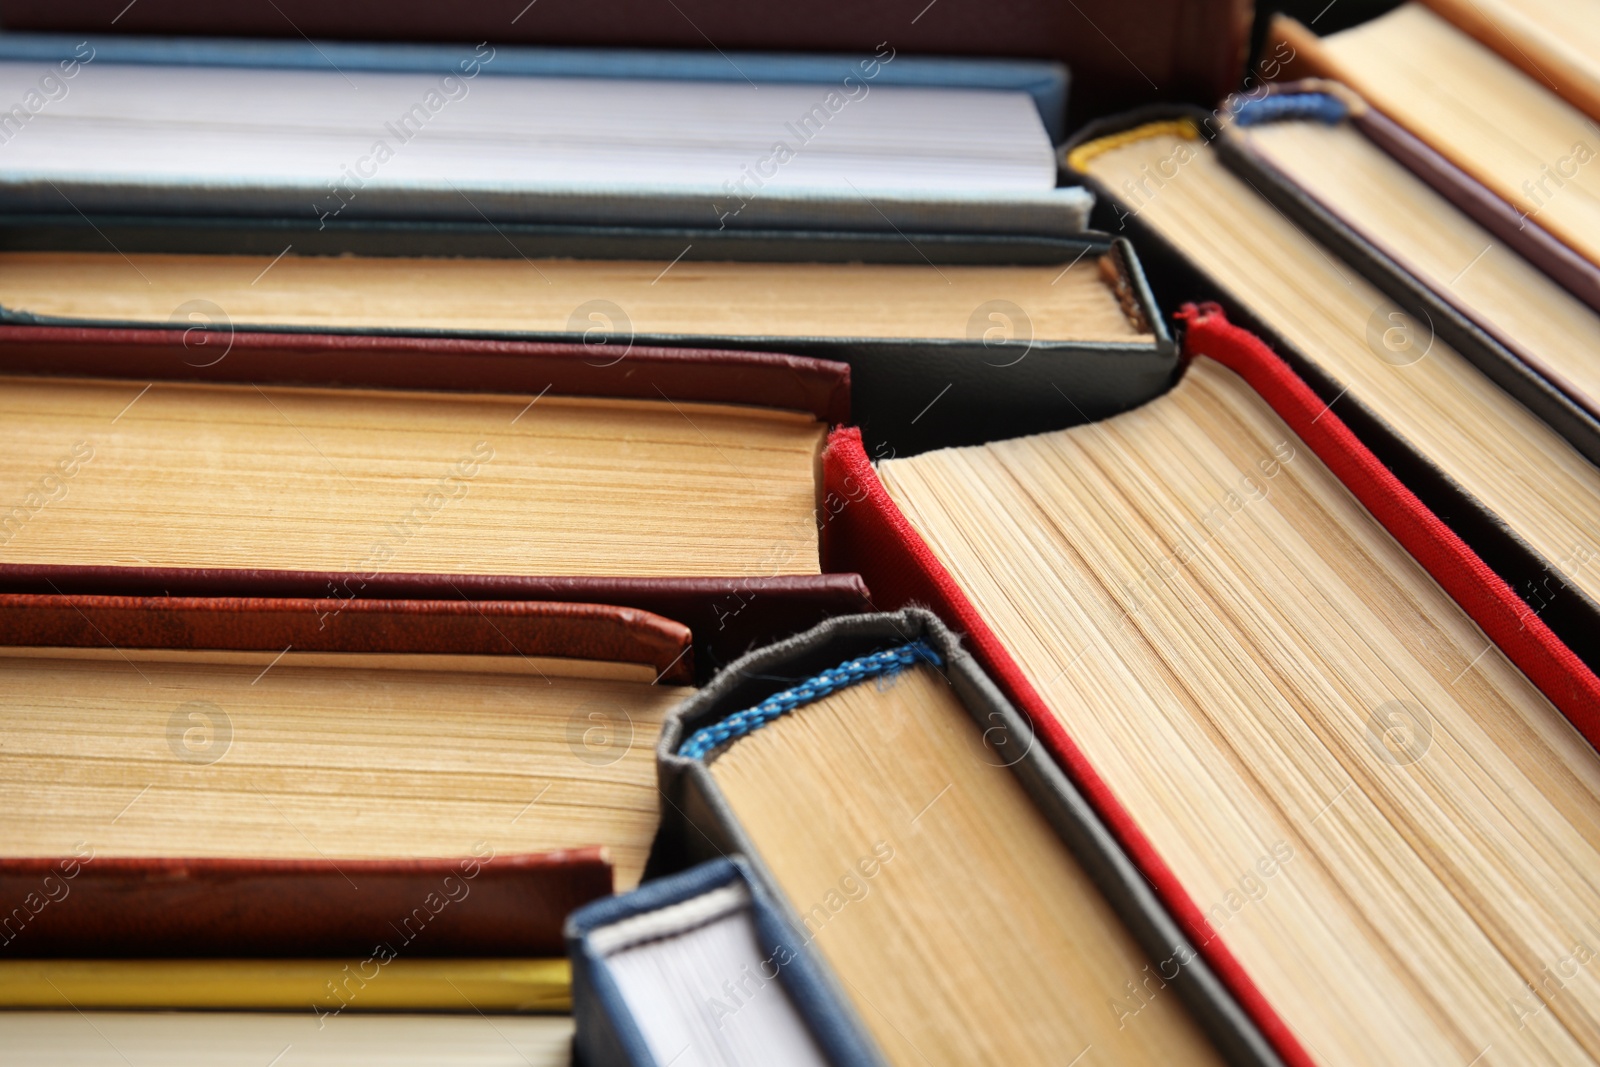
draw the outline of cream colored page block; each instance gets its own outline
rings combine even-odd
[[[1600,570],[1592,560],[1600,551],[1600,473],[1570,446],[1440,340],[1417,336],[1416,348],[1394,354],[1382,342],[1396,307],[1353,271],[1310,240],[1248,186],[1224,170],[1210,150],[1163,135],[1097,156],[1090,170],[1117,191],[1144,178],[1139,167],[1188,152],[1174,179],[1130,201],[1142,218],[1197,261],[1220,286],[1252,310],[1496,514],[1578,588],[1600,599]]]
[[[132,1012],[26,1012],[0,1011],[0,1046],[7,1050],[7,1063],[20,1067],[301,1067],[342,1067],[373,1062],[401,1067],[568,1067],[573,1025],[568,1017],[534,1016],[489,1018],[477,1015],[329,1015],[323,1019],[312,1013]]]
[[[361,574],[409,572],[559,575],[758,575],[817,572],[814,465],[826,428],[807,415],[735,407],[620,400],[156,383],[0,377],[0,561],[318,570]],[[801,545],[799,552],[773,553],[779,541]]]
[[[966,339],[973,310],[1001,297],[1027,309],[1036,339],[1149,340],[1134,328],[1099,275],[1095,257],[1041,266],[998,266],[705,262],[663,262],[499,259],[424,259],[285,256],[268,270],[269,257],[0,252],[0,305],[38,314],[166,324],[180,305],[206,299],[221,308],[232,324],[407,327],[582,333],[594,327],[613,332],[612,342],[636,334]],[[601,308],[598,320],[578,311],[593,301],[610,301],[627,319]]]
[[[652,750],[663,715],[686,691],[672,687],[463,672],[241,665],[6,656],[0,664],[0,806],[9,814],[0,837],[0,855],[65,856],[84,843],[97,855],[331,858],[462,857],[486,846],[497,855],[599,845],[609,848],[620,889],[636,884],[659,818]]]
[[[1350,126],[1287,122],[1250,127],[1245,135],[1248,145],[1441,294],[1459,303],[1510,338],[1596,404],[1600,402],[1600,315],[1563,289],[1532,264],[1501,243]]]
[[[938,452],[882,465],[887,488],[974,601],[1278,1011],[1322,1063],[1467,1062],[1491,1045],[1494,1063],[1587,1063],[1600,1048],[1600,984],[1585,976],[1545,1002],[1525,991],[1600,931],[1600,759],[1250,390],[1229,372],[1202,360],[1168,398],[1102,424],[979,448]],[[1426,743],[1405,712],[1425,708]]]
[[[1411,3],[1364,24],[1323,39],[1324,48],[1338,66],[1338,76],[1369,101],[1594,263],[1600,263],[1600,139],[1591,120],[1541,84],[1420,5]]]
[[[715,759],[710,770],[847,991],[868,1028],[895,1064],[994,1064],[1090,1062],[1148,1064],[1217,1062],[1205,1039],[1012,776],[983,745],[979,730],[937,673],[915,668],[885,682],[851,687],[771,723]]]
[[[1522,65],[1538,83],[1558,92],[1568,86],[1591,101],[1600,100],[1600,7],[1591,0],[1428,0],[1429,6],[1454,25],[1466,26],[1469,20],[1484,27],[1478,38],[1511,62]]]

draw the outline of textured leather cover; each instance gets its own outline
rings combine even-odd
[[[379,574],[369,578],[322,572],[31,565],[0,564],[0,592],[113,597],[294,598],[326,605],[319,613],[335,612],[335,619],[361,603],[409,601],[454,602],[453,610],[469,612],[485,602],[539,601],[618,606],[664,617],[689,627],[695,647],[692,656],[700,678],[761,642],[802,630],[829,616],[871,610],[871,596],[860,576],[850,573],[762,578],[642,578]],[[398,610],[392,602],[378,610]]]
[[[1125,308],[1153,335],[1149,341],[1091,342],[1035,340],[1024,308],[972,308],[966,337],[920,339],[804,338],[774,336],[633,335],[628,358],[616,359],[618,341],[586,349],[570,334],[443,333],[439,331],[257,327],[235,324],[255,347],[245,349],[235,370],[233,351],[209,368],[193,367],[216,359],[210,347],[181,352],[146,324],[126,331],[111,323],[49,319],[11,308],[0,313],[0,328],[100,327],[106,340],[65,334],[54,352],[36,334],[16,333],[22,365],[42,373],[54,366],[115,368],[116,351],[93,355],[96,343],[116,350],[119,337],[139,334],[139,373],[169,367],[162,376],[194,377],[205,371],[235,382],[251,370],[277,381],[287,372],[309,383],[536,391],[558,378],[561,388],[589,394],[658,397],[657,386],[674,400],[705,399],[769,404],[818,412],[837,422],[845,391],[825,361],[849,363],[852,415],[878,455],[903,454],[1053,429],[1127,410],[1165,391],[1177,370],[1176,350],[1150,295],[1133,246],[1095,234],[1072,240],[889,235],[886,239],[865,235],[744,233],[703,254],[696,240],[694,257],[753,259],[1053,265],[1110,255]],[[602,247],[588,230],[561,254],[673,258],[685,249],[680,238],[632,233]],[[747,350],[794,354],[787,363],[759,366]],[[1002,344],[985,339],[999,315],[1011,327],[1011,340]],[[633,351],[652,353],[639,369],[633,366]],[[208,346],[227,338],[227,329],[206,336]],[[297,335],[311,335],[304,352],[295,351]],[[0,372],[11,358],[0,344]],[[271,336],[283,338],[281,354],[272,348]],[[340,334],[361,336],[359,341],[335,341]],[[336,360],[323,358],[342,345]]]
[[[1438,517],[1507,583],[1548,628],[1592,670],[1600,670],[1600,605],[1577,587],[1566,584],[1559,571],[1491,510],[1443,471],[1337,381],[1216,284],[1199,265],[1192,262],[1136,214],[1121,209],[1116,191],[1086,177],[1083,182],[1100,196],[1096,219],[1103,228],[1127,234],[1138,242],[1152,290],[1165,307],[1204,301],[1224,308],[1233,321],[1263,339],[1297,378],[1310,386],[1355,435],[1428,511]],[[1582,426],[1589,416],[1515,360],[1479,347],[1484,372],[1562,434],[1568,426],[1576,431],[1569,439],[1581,452]],[[1183,116],[1197,120],[1204,132],[1208,115],[1188,109],[1161,106],[1141,109],[1087,126],[1068,143],[1070,147],[1149,122]],[[1448,309],[1440,313],[1447,329],[1454,312]],[[1375,285],[1381,268],[1370,263]],[[1470,339],[1463,357],[1473,359]]]
[[[797,5],[710,0],[681,0],[668,4],[615,0],[577,4],[476,1],[441,6],[418,0],[385,3],[378,0],[246,0],[217,5],[198,0],[143,0],[129,8],[115,0],[6,0],[0,4],[0,20],[6,28],[71,32],[329,38],[361,40],[437,40],[665,48],[874,52],[882,41],[907,54],[1040,57],[1062,60],[1070,67],[1076,84],[1073,112],[1081,117],[1163,95],[1211,102],[1233,87],[1243,68],[1253,10],[1249,0],[1136,0],[1132,2],[1025,0],[1000,6],[978,0],[944,0],[923,12],[885,0]]]
[[[829,424],[849,421],[850,369],[838,362],[779,353],[634,345],[621,360],[604,346],[578,343],[436,336],[424,337],[362,333],[250,332],[218,327],[199,333],[187,329],[0,325],[0,373],[218,382],[539,394],[660,400],[663,393],[675,401],[739,404],[804,411]]]
[[[693,677],[690,630],[682,624],[638,609],[594,604],[523,601],[409,600],[347,600],[284,598],[137,597],[0,594],[0,646],[148,649],[214,649],[267,651],[461,654],[559,658],[648,665],[665,684],[687,684]]]
[[[856,656],[921,638],[946,660],[942,670],[954,691],[1037,805],[1152,959],[1186,960],[1173,982],[1194,1016],[1231,1063],[1277,1064],[1283,1061],[1177,923],[1086,796],[1052,759],[1055,749],[1034,744],[1037,722],[1056,722],[1048,713],[1031,721],[1020,714],[977,659],[932,611],[907,607],[897,612],[840,618],[752,654],[731,665],[667,717],[657,748],[660,789],[670,802],[646,872],[651,874],[721,854],[740,853],[768,885],[776,885],[761,859],[759,844],[747,836],[705,765],[720,754],[714,751],[703,761],[677,755],[678,744],[695,731]],[[835,530],[833,538],[892,570],[891,583],[907,578],[897,558],[916,550],[932,558],[910,527],[888,529],[883,506],[887,498],[852,430],[839,430],[829,448],[829,481],[842,492],[847,479],[870,492],[868,501]],[[923,575],[911,578],[920,588],[896,599],[899,604],[934,601]],[[782,916],[797,937],[804,928],[789,903],[779,897]],[[852,463],[837,453],[851,449]]]
[[[562,922],[573,909],[613,892],[612,870],[599,848],[532,854],[416,860],[292,860],[86,856],[0,859],[0,927],[7,954],[15,958],[236,957],[349,958],[353,967],[386,946],[392,954],[441,957],[502,956],[559,956],[563,953]]]
[[[1366,233],[1339,215],[1250,148],[1247,134],[1230,127],[1213,141],[1219,160],[1246,180],[1299,227],[1327,247],[1401,307],[1431,323],[1435,334],[1561,435],[1592,462],[1600,466],[1600,403],[1578,391],[1510,336],[1478,318],[1471,305],[1449,291],[1437,289],[1417,277],[1378,247],[1382,236]],[[1374,128],[1405,133],[1369,108],[1350,120],[1359,131],[1371,137]],[[1595,302],[1600,304],[1600,272],[1596,272]],[[1285,85],[1278,91],[1295,92],[1298,85]],[[1373,138],[1380,148],[1390,148],[1384,139]]]
[[[694,898],[722,886],[742,881],[750,893],[753,924],[764,960],[777,961],[775,978],[833,1067],[880,1067],[884,1063],[846,1002],[840,1001],[837,986],[805,938],[797,937],[776,901],[776,893],[743,856],[712,858],[685,871],[649,882],[632,892],[589,904],[569,917],[566,925],[567,947],[573,970],[574,1059],[578,1067],[621,1065],[628,1067],[659,1067],[604,960],[588,937],[593,931]]]

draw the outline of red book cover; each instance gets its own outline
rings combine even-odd
[[[1193,898],[1054,714],[959,586],[906,519],[880,483],[854,429],[835,430],[824,458],[829,489],[862,503],[841,513],[824,546],[828,565],[856,567],[871,581],[879,607],[887,610],[913,603],[928,606],[960,633],[1002,689],[1032,721],[1038,736],[1098,809],[1194,942],[1286,1062],[1307,1067],[1315,1062],[1275,1010],[1269,996],[1244,969]],[[1270,348],[1250,333],[1230,324],[1218,306],[1188,306],[1179,315],[1186,320],[1185,355],[1216,360],[1245,379],[1396,539],[1593,744],[1600,744],[1600,681],[1476,554],[1413,495],[1355,436]]]

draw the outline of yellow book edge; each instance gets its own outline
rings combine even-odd
[[[1081,174],[1086,173],[1088,163],[1097,156],[1145,139],[1167,135],[1175,136],[1185,140],[1196,140],[1201,138],[1200,129],[1193,120],[1186,117],[1167,120],[1160,120],[1147,123],[1085,142],[1072,149],[1066,157],[1067,166],[1072,172]]]
[[[358,961],[323,959],[246,960],[230,959],[0,960],[0,1009],[156,1009],[313,1010],[320,1016],[352,1011],[568,1012],[571,1006],[571,969],[566,959],[410,959],[373,957]]]

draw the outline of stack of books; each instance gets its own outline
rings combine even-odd
[[[1093,6],[1101,39],[1163,60],[1164,89],[1130,87],[1064,13],[1025,3],[976,30],[977,8],[815,13],[806,26],[687,4],[667,26],[644,4],[604,35],[557,7],[387,15],[364,5],[39,4],[0,2],[0,246],[0,800],[0,1046],[13,1063],[710,1065],[1600,1063],[1600,363],[1600,19],[1511,0],[1414,3],[1325,37],[1279,16],[1242,82],[1248,13],[1235,4]]]

